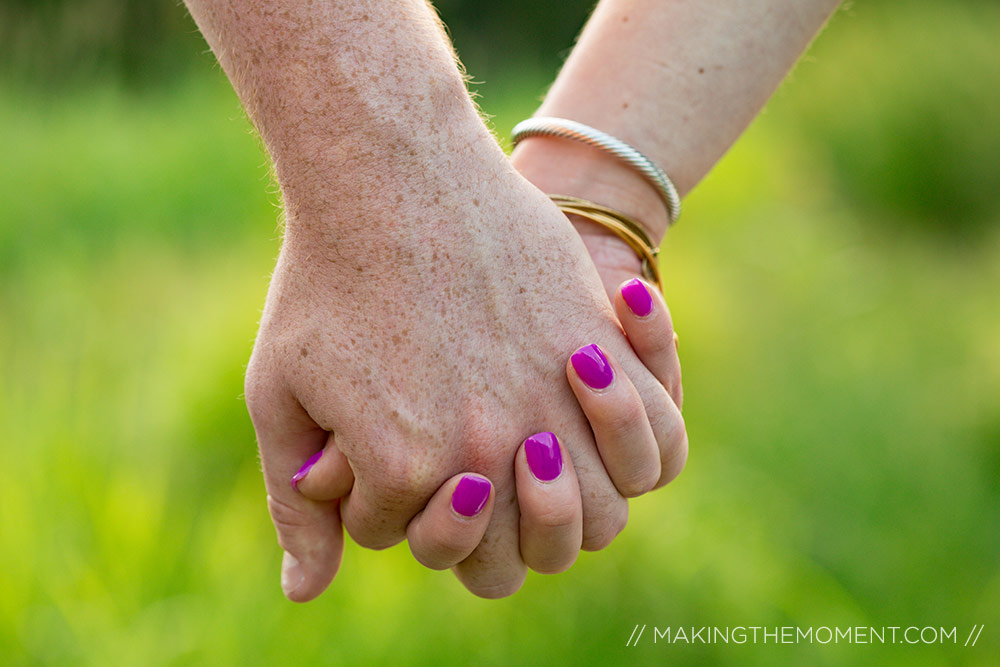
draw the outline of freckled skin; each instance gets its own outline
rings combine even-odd
[[[275,272],[249,374],[280,379],[322,429],[333,431],[356,476],[354,493],[368,497],[373,511],[362,516],[387,537],[366,538],[371,531],[344,518],[351,533],[368,546],[384,546],[403,537],[406,521],[418,511],[445,479],[465,470],[489,476],[496,488],[496,509],[486,539],[465,567],[470,587],[493,584],[493,571],[510,576],[510,562],[517,563],[518,510],[513,488],[512,461],[518,445],[530,434],[544,430],[559,432],[578,468],[591,541],[622,517],[625,505],[604,472],[587,424],[563,378],[565,358],[580,346],[598,340],[623,361],[637,385],[654,395],[656,383],[634,357],[622,336],[579,236],[549,201],[503,167],[502,157],[492,179],[506,181],[502,192],[481,188],[478,207],[463,193],[436,207],[434,217],[392,206],[381,216],[369,206],[362,216],[368,229],[379,230],[379,252],[358,266],[315,261],[318,244],[305,234],[288,237]],[[370,391],[358,391],[358,377]],[[383,232],[391,222],[393,234]]]
[[[288,224],[247,376],[247,400],[256,427],[282,421],[297,433],[333,432],[357,475],[355,490],[341,507],[349,530],[372,547],[400,539],[405,522],[449,474],[467,470],[484,473],[496,484],[496,510],[481,545],[457,571],[470,590],[490,597],[513,593],[524,574],[517,547],[517,504],[510,478],[512,453],[525,434],[555,430],[573,458],[584,503],[584,546],[604,545],[622,525],[624,503],[610,484],[581,415],[562,379],[561,362],[575,347],[596,341],[614,355],[638,390],[651,422],[664,391],[629,350],[601,292],[638,273],[638,260],[622,243],[584,221],[575,221],[579,236],[537,189],[576,195],[611,205],[645,222],[657,240],[667,227],[661,201],[634,171],[581,144],[540,139],[520,144],[513,157],[514,173],[474,111],[441,24],[423,0],[346,0],[334,3],[294,0],[185,0],[274,158]],[[687,192],[735,140],[836,5],[836,0],[670,3],[657,0],[602,0],[539,113],[586,121],[640,147],[670,174],[681,193]],[[288,490],[287,479],[318,445],[306,437],[288,451],[261,451],[265,478],[282,542],[281,517],[336,519],[336,508],[309,506]]]
[[[518,513],[513,477],[514,453],[527,435],[544,430],[557,432],[575,462],[584,499],[584,547],[602,547],[622,528],[628,509],[604,470],[585,419],[565,381],[564,362],[577,347],[597,341],[616,356],[651,406],[659,405],[665,391],[635,357],[621,332],[581,239],[548,198],[517,174],[477,115],[437,19],[422,1],[302,3],[255,0],[189,0],[189,7],[237,91],[273,159],[285,206],[286,232],[247,373],[247,400],[256,427],[299,409],[296,430],[333,432],[355,475],[355,488],[340,506],[346,528],[363,545],[382,548],[403,538],[407,523],[445,479],[464,471],[482,473],[495,485],[496,505],[484,541],[456,573],[472,591],[491,596],[509,594],[521,585],[525,568],[518,549]],[[301,461],[261,446],[267,492],[290,508],[303,501],[289,490],[288,480]]]

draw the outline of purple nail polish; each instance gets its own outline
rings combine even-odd
[[[596,389],[603,389],[610,385],[614,377],[613,371],[607,359],[601,350],[596,345],[592,344],[582,347],[571,356],[571,363],[578,376],[590,387]]]
[[[323,450],[319,450],[308,459],[305,463],[291,478],[291,485],[293,489],[297,490],[297,486],[300,481],[305,478],[311,469],[319,460],[323,454]]]
[[[528,437],[524,443],[527,462],[532,475],[540,481],[547,482],[552,481],[559,477],[562,471],[563,464],[561,451],[556,436],[550,432],[541,432]]]
[[[621,290],[624,301],[631,311],[637,316],[642,317],[649,315],[652,311],[653,307],[653,299],[647,287],[638,279],[633,279],[625,284]]]
[[[486,478],[466,474],[459,482],[453,492],[451,501],[452,507],[458,514],[470,518],[479,514],[483,509],[488,501],[492,485]]]

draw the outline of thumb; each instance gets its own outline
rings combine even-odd
[[[258,441],[270,515],[276,530],[278,543],[284,551],[282,566],[281,585],[286,597],[293,601],[304,602],[313,599],[325,590],[338,571],[342,557],[344,541],[339,511],[339,500],[318,501],[307,498],[294,489],[291,480],[310,458],[323,449],[329,434],[316,424],[287,390],[263,391],[259,385],[251,388],[248,381],[247,403]]]

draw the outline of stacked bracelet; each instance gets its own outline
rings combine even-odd
[[[616,234],[635,251],[642,261],[642,275],[663,292],[658,265],[658,249],[652,242],[643,227],[635,220],[616,210],[579,198],[554,194],[549,196],[563,213],[577,215],[603,226]]]
[[[651,160],[630,145],[604,132],[572,120],[548,117],[525,119],[513,128],[511,139],[515,146],[523,139],[536,136],[560,137],[579,141],[609,153],[638,171],[656,190],[666,206],[669,221],[672,225],[680,215],[681,205],[679,194],[666,173]],[[616,234],[634,250],[642,261],[642,275],[662,290],[657,259],[659,249],[653,243],[642,225],[635,220],[616,210],[585,200],[564,195],[552,194],[551,198],[563,213],[577,215],[603,226]]]
[[[665,204],[670,224],[676,223],[681,211],[681,203],[679,195],[666,173],[652,161],[632,146],[604,132],[575,121],[550,117],[537,117],[522,121],[513,128],[511,139],[515,145],[524,138],[536,136],[560,137],[579,141],[613,155],[636,170],[655,188]]]

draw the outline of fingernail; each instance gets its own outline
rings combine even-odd
[[[478,515],[486,505],[492,486],[489,480],[478,476],[466,475],[459,482],[453,492],[451,501],[452,507],[458,514],[470,518]]]
[[[578,376],[590,387],[596,389],[603,389],[610,385],[614,377],[613,371],[607,359],[601,350],[596,345],[592,344],[581,348],[572,355],[571,362]]]
[[[626,304],[635,315],[642,317],[649,315],[652,311],[653,307],[653,299],[647,287],[638,279],[633,279],[625,284],[622,288],[621,293]]]
[[[285,551],[282,562],[281,587],[286,596],[290,596],[297,589],[304,579],[304,575],[299,560],[290,553]]]
[[[300,481],[304,479],[311,469],[319,460],[323,454],[323,450],[321,449],[311,456],[305,463],[291,478],[291,485],[293,489],[297,490],[297,486]]]
[[[556,436],[550,432],[541,432],[528,437],[525,441],[525,453],[529,469],[534,477],[543,482],[551,482],[560,476],[563,465],[561,451]]]

